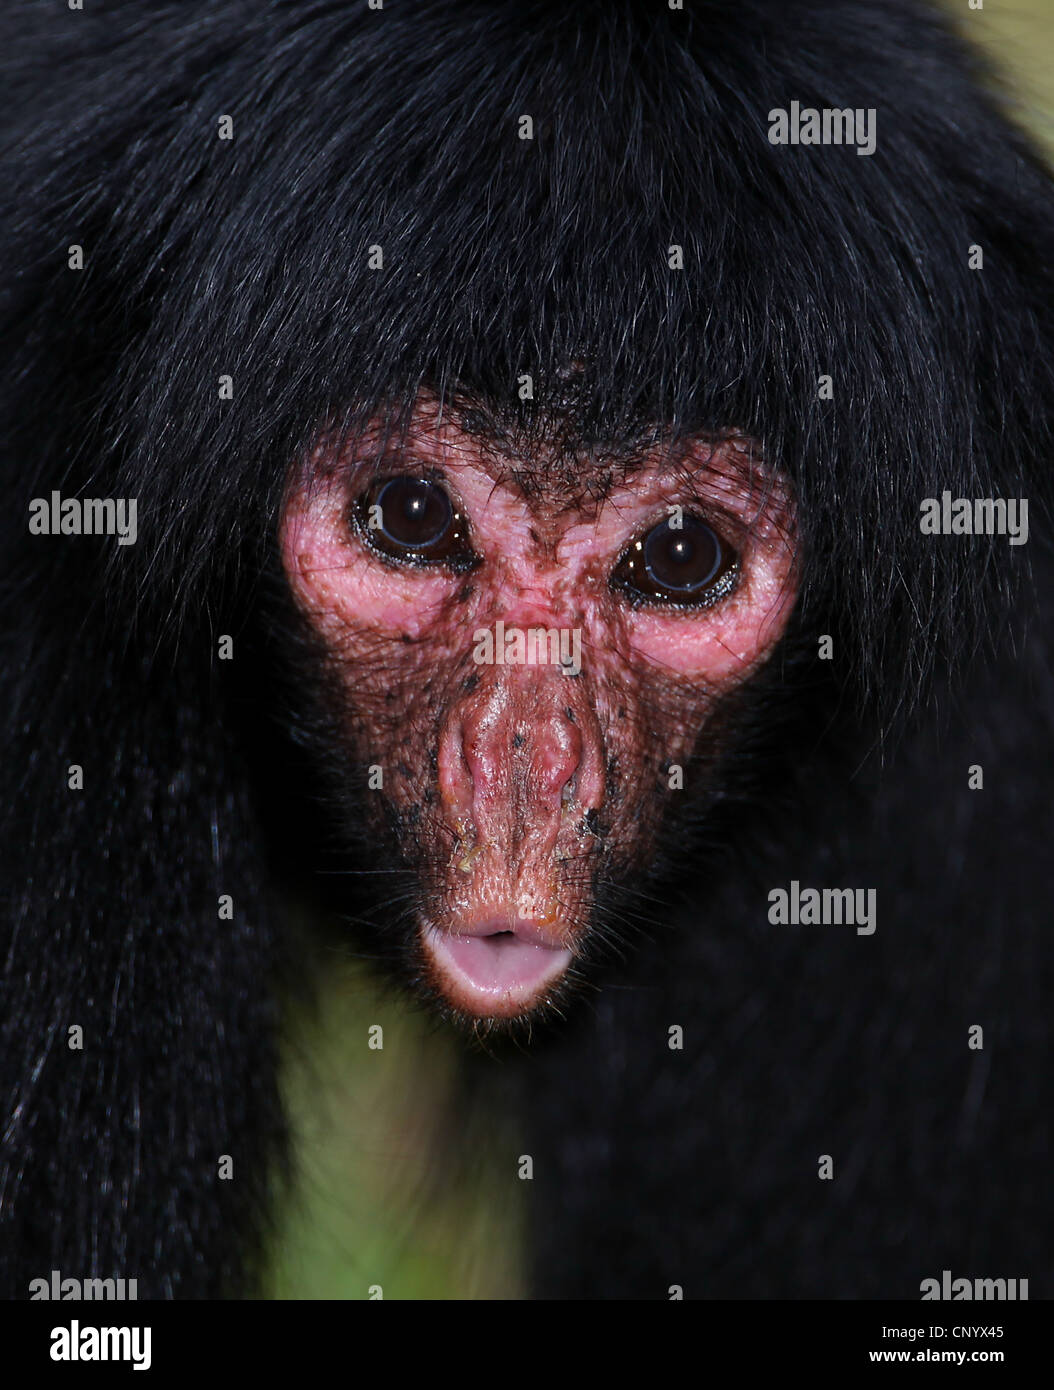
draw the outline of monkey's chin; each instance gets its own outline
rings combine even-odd
[[[548,992],[565,973],[573,958],[570,950],[544,941],[542,934],[527,928],[512,928],[498,923],[479,926],[460,934],[427,927],[423,933],[423,944],[434,971],[437,988],[451,1005],[463,1012],[481,1018],[509,1019],[524,1015],[543,1003]]]

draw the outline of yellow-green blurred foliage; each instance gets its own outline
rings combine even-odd
[[[963,35],[973,42],[1004,75],[1014,96],[1017,119],[1031,131],[1050,157],[1054,157],[1054,0],[983,0],[983,10],[971,9],[969,0],[943,0],[943,8],[951,14]]]
[[[291,1021],[287,1057],[286,1089],[296,1141],[299,1172],[293,1199],[284,1206],[268,1295],[297,1298],[368,1298],[379,1285],[384,1298],[505,1298],[521,1296],[520,1184],[516,1161],[519,1150],[501,1107],[464,1095],[457,1068],[459,1044],[450,1033],[378,986],[364,964],[336,955],[327,968],[318,1008],[304,1008]]]

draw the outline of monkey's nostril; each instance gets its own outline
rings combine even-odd
[[[560,719],[544,727],[537,740],[530,768],[540,788],[565,804],[568,798],[565,794],[570,787],[570,796],[574,794],[573,783],[581,762],[583,747],[582,734],[577,726]]]

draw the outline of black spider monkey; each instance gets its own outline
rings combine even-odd
[[[409,913],[372,905],[394,973],[477,1033],[541,1020],[519,1064],[535,1291],[558,1296],[914,1296],[939,1271],[1030,1278],[1035,1298],[1050,1279],[1050,678],[1045,613],[1054,382],[1051,180],[966,51],[927,4],[830,0],[353,4],[290,0],[57,6],[11,0],[0,23],[4,84],[3,527],[0,1288],[18,1299],[46,1271],[139,1278],[140,1296],[221,1296],[253,1289],[278,1179],[292,1163],[276,1084],[283,985],[299,951],[275,902],[276,840],[304,879],[356,846],[364,820],[362,764],[387,763],[389,795],[373,843],[409,873],[414,836],[426,845],[416,907],[437,901],[456,833],[442,817],[448,801],[523,820],[515,758],[487,760],[464,731],[490,697],[531,767],[568,780],[576,905],[560,940],[536,904],[530,941],[515,928],[469,939],[480,955],[568,973],[494,1010],[440,925],[427,954]],[[503,571],[470,492],[489,469],[524,555],[578,515],[596,524],[617,492],[685,485],[691,531],[672,548],[642,510],[643,577],[617,547],[566,602],[625,636],[625,667],[583,664],[581,680],[472,673],[461,619],[407,637],[405,662],[358,623],[367,594],[428,595],[466,615]],[[773,893],[873,889],[873,927],[778,920]],[[305,555],[278,544],[292,506],[315,547],[336,543],[355,598],[290,582]],[[388,693],[406,702],[405,740],[355,741],[381,730]],[[454,715],[470,768],[444,773],[443,733]],[[770,645],[754,629],[776,591],[790,599]],[[652,653],[666,631],[683,669],[659,683]],[[327,513],[323,501],[366,468],[367,489]],[[467,883],[479,844],[478,823],[455,848]],[[367,529],[370,499],[396,517],[380,539]],[[706,663],[741,640],[728,680]],[[608,751],[586,794],[589,739]]]

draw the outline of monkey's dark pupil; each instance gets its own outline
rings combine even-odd
[[[724,558],[720,540],[711,528],[697,518],[684,516],[682,528],[673,528],[667,523],[660,524],[649,533],[644,542],[644,561],[646,572],[654,584],[664,589],[680,593],[690,593],[707,586],[720,571]]]
[[[378,499],[381,510],[381,523],[384,534],[389,540],[408,549],[421,550],[437,544],[445,537],[450,527],[453,511],[449,496],[439,484],[423,479],[398,478],[390,480],[381,490]]]

